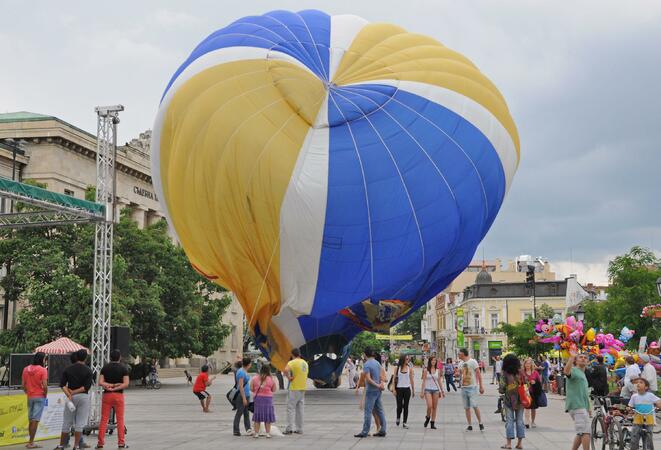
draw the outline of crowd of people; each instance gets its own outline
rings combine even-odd
[[[63,413],[63,425],[59,443],[55,450],[68,448],[72,435],[74,440],[73,449],[91,448],[83,439],[83,430],[88,424],[90,408],[90,390],[94,382],[94,374],[87,364],[88,350],[82,349],[70,354],[71,364],[63,370],[59,386],[67,398]],[[98,428],[98,441],[95,449],[103,449],[111,410],[115,411],[118,439],[118,448],[128,448],[125,439],[124,412],[124,397],[123,392],[129,385],[129,369],[120,362],[121,354],[119,350],[112,350],[110,354],[110,362],[103,367],[99,375],[99,384],[103,390],[101,405],[101,416]],[[24,368],[22,375],[22,387],[27,396],[28,408],[28,442],[25,448],[40,448],[34,441],[47,399],[48,389],[48,373],[46,367],[46,355],[42,352],[37,352],[33,357],[32,363]]]
[[[637,414],[661,405],[661,400],[655,394],[658,388],[656,371],[646,354],[625,357],[626,367],[617,371],[606,365],[602,355],[572,354],[565,363],[552,361],[542,354],[536,359],[509,354],[494,357],[492,384],[497,384],[500,395],[496,412],[504,416],[506,439],[502,449],[522,449],[527,429],[537,427],[538,409],[548,406],[547,392],[552,392],[554,384],[561,385],[565,393],[565,409],[573,420],[576,433],[573,450],[590,445],[592,407],[590,396],[610,396],[613,402],[620,402],[634,409]],[[451,357],[442,362],[433,354],[426,358],[419,370],[409,354],[401,354],[389,370],[380,354],[367,347],[360,361],[348,359],[346,364],[349,386],[360,399],[359,404],[363,412],[363,426],[355,438],[386,437],[388,426],[382,396],[386,390],[394,395],[396,402],[395,426],[409,429],[409,405],[418,393],[426,408],[424,428],[436,429],[439,404],[448,392],[460,390],[466,421],[466,432],[473,432],[473,416],[480,431],[485,430],[478,399],[484,392],[485,365],[470,357],[468,350],[460,349],[455,362]],[[264,436],[270,439],[272,426],[276,421],[273,397],[280,383],[274,377],[272,365],[260,361],[257,372],[251,376],[252,358],[245,357],[235,363],[233,374],[235,384],[226,395],[234,411],[233,434],[241,437],[241,421],[246,435],[258,438],[263,423]],[[66,448],[73,437],[73,449],[91,447],[83,439],[82,431],[87,424],[90,407],[90,390],[94,382],[94,375],[86,363],[88,358],[86,349],[71,354],[71,363],[62,374],[60,386],[66,397],[60,442],[56,449]],[[110,352],[110,362],[103,367],[99,375],[99,384],[103,390],[97,449],[103,449],[111,410],[115,411],[119,448],[128,448],[125,439],[123,391],[129,386],[129,369],[120,362],[121,354],[117,349]],[[309,366],[295,347],[282,375],[288,380],[285,435],[303,433],[305,397]],[[36,353],[31,364],[23,370],[23,388],[28,397],[29,437],[27,448],[37,448],[34,439],[46,400],[48,389],[45,353]],[[204,413],[210,413],[211,395],[208,390],[217,376],[209,376],[209,365],[202,365],[192,389]],[[632,450],[637,448],[641,427],[648,419],[644,419],[632,429]],[[372,420],[377,428],[371,434]]]

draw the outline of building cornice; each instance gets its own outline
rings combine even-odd
[[[25,140],[28,144],[53,143],[73,152],[94,160],[96,159],[96,137],[67,123],[56,118],[50,118],[46,120],[34,121],[25,121],[6,123],[0,123],[0,138],[4,137]],[[135,153],[148,164],[148,155],[141,151],[125,146],[117,146],[117,167],[118,171],[151,184],[152,182],[149,166],[133,160],[129,157],[129,153]]]

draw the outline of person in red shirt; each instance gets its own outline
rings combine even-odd
[[[209,367],[205,363],[200,369],[200,374],[196,378],[193,388],[193,393],[197,396],[200,401],[204,413],[210,412],[209,408],[211,401],[211,396],[206,390],[207,387],[211,385],[214,380],[215,380],[216,376],[210,378],[208,374]]]
[[[43,411],[47,395],[48,380],[48,374],[46,368],[44,367],[46,355],[42,352],[38,352],[34,355],[32,364],[24,368],[22,375],[22,387],[27,396],[28,405],[29,433],[29,441],[26,448],[39,448],[34,442],[34,440]]]

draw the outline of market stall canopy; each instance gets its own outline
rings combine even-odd
[[[72,353],[81,349],[89,350],[85,347],[77,343],[70,339],[65,337],[61,337],[51,342],[38,347],[35,350],[35,352],[43,352],[50,355],[55,354],[65,354]]]

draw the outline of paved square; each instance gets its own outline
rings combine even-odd
[[[504,425],[500,420],[500,416],[493,413],[496,407],[497,393],[494,385],[487,385],[485,394],[479,398],[486,430],[465,432],[466,423],[459,393],[451,393],[440,401],[436,430],[424,429],[425,404],[418,396],[410,401],[409,430],[395,426],[395,397],[388,392],[384,393],[388,432],[386,438],[369,437],[361,440],[353,437],[362,427],[362,412],[358,408],[358,398],[345,387],[334,390],[320,390],[312,388],[307,392],[305,410],[305,431],[304,435],[275,436],[271,439],[232,436],[233,414],[224,395],[233,383],[231,376],[219,376],[209,390],[213,397],[212,412],[204,415],[190,386],[185,385],[183,379],[164,380],[163,388],[159,392],[132,387],[127,393],[127,443],[134,449],[181,449],[194,450],[227,448],[284,449],[407,449],[448,448],[453,450],[470,449],[498,449],[504,442]],[[549,450],[568,449],[574,434],[569,416],[564,413],[564,400],[552,395],[548,407],[539,410],[538,428],[527,430],[523,448]],[[284,429],[286,414],[285,406],[286,392],[280,391],[275,396],[277,427]],[[116,448],[117,439],[115,433],[106,440],[106,449]],[[45,448],[54,448],[57,442],[53,440],[38,442]],[[92,435],[88,442],[94,447],[97,439]],[[25,446],[11,446],[6,449],[21,449]]]

